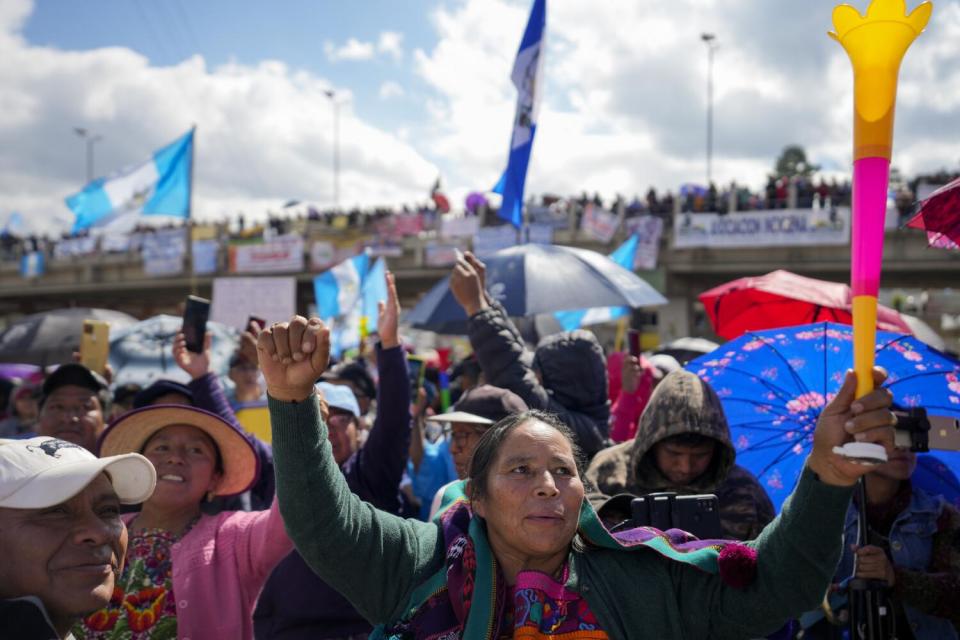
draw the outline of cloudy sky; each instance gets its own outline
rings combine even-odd
[[[515,95],[508,76],[531,2],[527,0],[364,0],[287,0],[275,3],[230,0],[0,0],[0,221],[17,210],[37,229],[68,226],[73,220],[62,199],[80,188],[85,174],[84,146],[72,128],[85,126],[103,137],[95,146],[95,173],[102,175],[140,161],[197,124],[195,209],[197,217],[259,216],[291,199],[326,204],[332,202],[333,106],[325,92],[335,91],[341,116],[341,205],[394,205],[422,201],[438,175],[457,204],[468,191],[489,189],[504,168]],[[851,69],[840,47],[828,37],[832,0],[548,0],[546,88],[527,186],[528,193],[598,191],[605,196],[642,194],[650,185],[665,189],[704,179],[706,53],[700,33],[716,33],[714,176],[758,186],[784,144],[799,143],[829,172],[845,172],[851,160]],[[960,0],[940,0],[927,31],[908,54],[901,73],[894,161],[907,175],[960,163]],[[862,10],[867,0],[852,0]]]

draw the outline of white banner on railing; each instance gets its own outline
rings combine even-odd
[[[659,248],[663,227],[663,221],[660,217],[649,215],[644,215],[626,219],[623,224],[628,235],[636,234],[638,239],[637,251],[633,268],[637,270],[652,270],[656,268],[659,254]]]
[[[674,223],[674,248],[680,249],[701,247],[718,248],[744,248],[790,246],[840,245],[849,243],[850,233],[850,210],[847,206],[827,209],[793,209],[741,212],[724,215],[714,214],[676,214]]]

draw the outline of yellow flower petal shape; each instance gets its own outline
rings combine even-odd
[[[923,2],[908,15],[905,0],[872,0],[864,17],[851,5],[838,5],[833,12],[834,31],[828,34],[843,46],[853,64],[855,93],[854,157],[891,157],[895,99],[900,63],[908,48],[928,23],[932,10],[931,2]]]

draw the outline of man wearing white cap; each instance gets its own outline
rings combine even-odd
[[[22,640],[45,640],[70,638],[69,628],[83,616],[105,606],[113,595],[115,578],[126,554],[127,531],[120,517],[120,504],[140,504],[152,494],[157,478],[152,464],[138,453],[98,458],[78,444],[43,436],[22,440],[0,440],[0,549],[4,550],[0,568],[0,637]]]

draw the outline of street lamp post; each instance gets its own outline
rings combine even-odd
[[[75,127],[74,132],[80,137],[85,140],[86,148],[86,183],[88,184],[93,181],[94,173],[94,156],[93,147],[96,142],[102,140],[102,136],[94,133],[88,129],[80,127]]]
[[[712,181],[713,126],[713,69],[714,53],[717,47],[716,38],[715,34],[709,33],[704,33],[700,35],[707,48],[708,61],[707,76],[707,97],[706,162],[706,172],[707,182],[706,187],[708,188]]]
[[[333,164],[333,182],[334,206],[335,210],[339,210],[339,200],[340,182],[339,178],[340,168],[340,148],[339,136],[340,138],[339,113],[340,104],[336,98],[337,96],[335,90],[327,90],[323,93],[330,99],[333,108],[334,124],[334,141]]]

